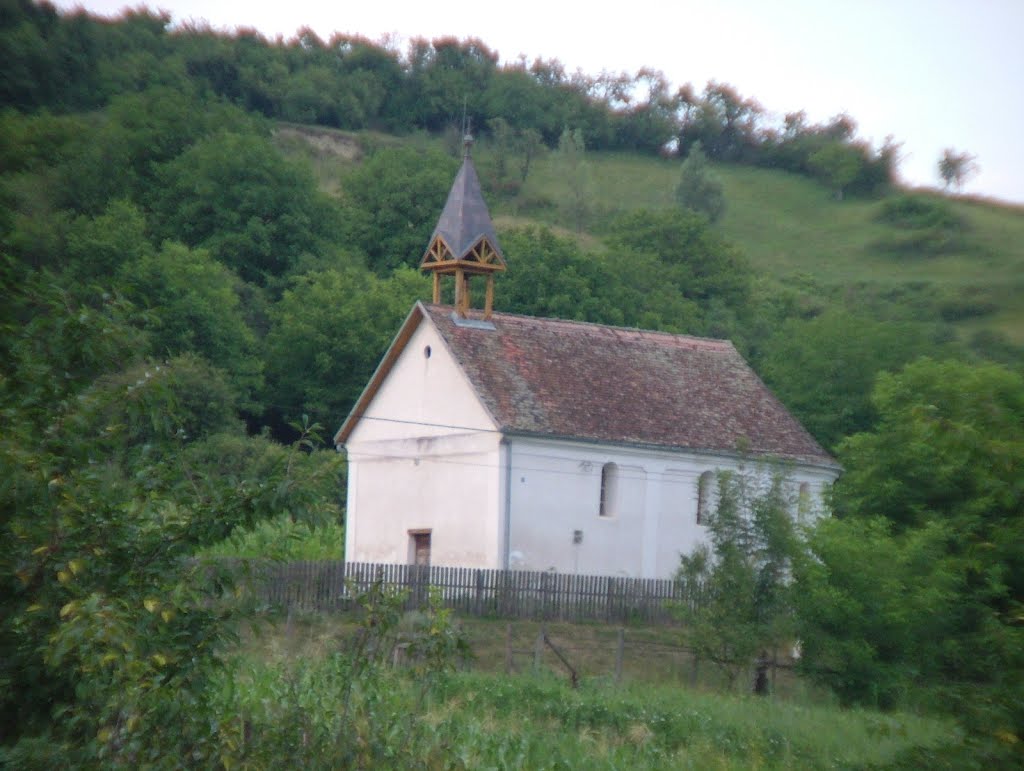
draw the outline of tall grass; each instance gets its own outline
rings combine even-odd
[[[517,675],[479,671],[502,645],[504,624],[478,624],[473,645],[473,671],[453,671],[439,660],[426,669],[411,656],[404,657],[411,669],[391,667],[394,644],[448,629],[450,621],[432,613],[390,616],[390,622],[368,624],[366,618],[303,617],[260,637],[248,637],[218,686],[217,698],[228,737],[236,737],[235,759],[251,764],[271,764],[287,751],[287,765],[314,768],[353,767],[476,769],[848,768],[885,767],[922,753],[935,758],[961,740],[952,722],[906,714],[844,709],[804,698],[765,698],[708,691],[668,682],[657,668],[616,685],[610,676],[584,676],[578,689],[569,688],[565,678],[544,668]],[[393,633],[380,638],[384,645],[367,647],[373,665],[358,667],[351,654],[365,630],[378,630],[391,622]],[[679,630],[650,629],[658,639],[679,634]],[[572,653],[584,673],[598,671]],[[495,638],[488,647],[478,638],[488,632]],[[586,625],[574,628],[576,637],[588,633]],[[555,629],[568,639],[574,630]]]
[[[511,677],[474,673],[450,673],[425,690],[419,681],[394,670],[381,670],[372,682],[363,680],[351,690],[351,673],[341,653],[307,664],[242,659],[220,690],[221,709],[241,748],[239,760],[316,768],[342,767],[354,763],[390,768],[508,769],[819,768],[880,766],[916,748],[936,748],[949,740],[951,727],[943,722],[906,715],[805,707],[760,699],[717,696],[657,686],[623,689],[597,682],[575,690],[549,677]]]

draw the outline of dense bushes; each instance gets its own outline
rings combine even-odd
[[[969,251],[978,255],[978,248],[970,245],[966,237],[970,230],[969,224],[966,218],[954,212],[948,203],[939,199],[920,195],[898,195],[887,198],[880,204],[877,221],[893,226],[897,232],[878,241],[875,248],[898,257],[930,257]]]

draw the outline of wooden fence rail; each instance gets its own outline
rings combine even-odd
[[[406,609],[413,610],[425,606],[431,586],[440,593],[445,605],[462,615],[487,617],[571,621],[600,620],[604,621],[669,623],[678,620],[680,607],[692,607],[701,602],[703,591],[698,587],[686,587],[672,579],[651,579],[416,565],[301,561],[285,563],[262,562],[253,566],[251,588],[254,600],[283,609],[299,609],[323,612],[347,608],[352,600],[349,586],[359,590],[378,580],[406,592]]]

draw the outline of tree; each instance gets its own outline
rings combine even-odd
[[[872,400],[880,417],[874,430],[849,437],[838,450],[846,472],[834,486],[834,508],[843,523],[832,525],[811,543],[816,557],[803,570],[809,594],[802,637],[810,641],[808,670],[844,690],[848,701],[868,701],[895,686],[924,688],[933,695],[936,705],[955,714],[978,741],[1018,755],[1004,738],[1024,736],[1024,707],[1019,700],[1019,685],[1024,679],[1024,627],[1020,622],[1024,599],[1024,495],[1020,470],[1024,465],[1024,377],[1002,367],[920,359],[897,374],[879,376]],[[858,620],[862,608],[871,608],[873,619]]]
[[[115,96],[106,112],[107,120],[84,131],[74,152],[60,154],[60,201],[80,213],[97,214],[114,199],[128,199],[140,206],[150,206],[163,181],[159,177],[161,169],[203,138],[215,133],[232,131],[242,134],[261,134],[261,125],[256,118],[215,98],[204,98],[185,86],[178,88],[156,86],[137,93],[128,93]]]
[[[473,125],[482,125],[486,116],[482,112],[484,95],[497,70],[497,53],[492,51],[479,39],[471,38],[461,41],[453,37],[441,37],[428,42],[422,39],[415,39],[410,43],[408,77],[417,95],[408,106],[417,126],[436,131],[451,123],[456,123],[465,103],[468,108]]]
[[[699,141],[692,145],[680,171],[680,177],[675,193],[677,202],[683,207],[704,215],[713,223],[718,221],[726,208],[721,182],[708,171],[707,162]]]
[[[923,323],[883,321],[833,308],[811,319],[790,319],[781,324],[764,343],[758,362],[758,371],[787,407],[793,411],[807,429],[827,448],[834,448],[842,438],[854,433],[871,429],[876,417],[871,396],[876,376],[882,371],[895,371],[919,356],[935,350],[936,344],[932,327]]]
[[[93,218],[82,216],[75,219],[68,228],[65,237],[65,247],[66,267],[81,280],[109,281],[126,262],[132,262],[152,253],[153,249],[146,235],[146,221],[142,212],[133,204],[125,200],[115,200],[110,203],[102,214]]]
[[[326,425],[339,425],[362,390],[413,302],[429,297],[429,283],[423,276],[409,268],[397,269],[390,278],[382,279],[360,267],[343,270],[320,270],[296,277],[271,312],[271,327],[266,339],[267,384],[266,401],[272,405],[279,426],[304,414]]]
[[[490,144],[493,168],[493,189],[497,192],[504,191],[509,168],[509,158],[513,145],[513,132],[508,122],[504,118],[498,117],[487,120],[487,124],[491,140]]]
[[[590,170],[585,155],[586,148],[582,129],[570,129],[566,127],[561,134],[558,147],[558,167],[565,185],[563,207],[578,234],[582,231],[590,204],[591,182]]]
[[[958,193],[962,191],[963,183],[977,171],[976,157],[966,152],[957,152],[953,147],[943,149],[938,162],[938,171],[947,191],[951,185],[955,185]]]
[[[128,297],[139,307],[147,311],[143,325],[150,333],[150,355],[161,358],[187,353],[197,354],[226,372],[247,409],[257,411],[252,401],[262,384],[262,362],[258,354],[255,335],[248,325],[240,296],[242,282],[231,270],[202,250],[191,250],[181,244],[167,241],[159,252],[143,256],[124,265],[119,277]]]
[[[318,191],[309,169],[284,158],[268,140],[251,134],[224,133],[203,139],[160,169],[161,186],[154,192],[153,211],[154,229],[160,238],[180,241],[189,246],[207,249],[212,256],[237,272],[246,281],[261,284],[287,273],[304,253],[320,254],[326,250],[326,242],[337,238],[337,214],[331,203]]]
[[[740,674],[759,658],[794,639],[789,580],[790,566],[798,545],[792,518],[793,502],[789,500],[785,476],[776,470],[761,468],[719,473],[717,501],[706,520],[712,546],[700,545],[689,555],[682,555],[677,579],[701,598],[683,612],[688,629],[688,643],[699,658],[713,663],[726,674],[731,688]]]
[[[197,455],[195,448],[224,435],[244,444],[231,389],[219,371],[192,355],[161,362],[147,361],[131,308],[113,296],[62,287],[51,276],[39,275],[4,289],[23,322],[3,328],[7,354],[0,379],[0,410],[5,420],[0,442],[0,521],[5,547],[0,554],[0,697],[5,763],[17,767],[48,767],[60,762],[78,767],[161,766],[185,757],[204,766],[220,763],[221,740],[213,683],[234,632],[237,609],[223,600],[236,583],[231,570],[194,557],[197,548],[222,540],[233,528],[289,512],[308,522],[331,510],[309,502],[310,491],[336,488],[339,477],[336,453],[308,463],[283,450],[271,463],[249,464],[233,475],[221,474],[220,463],[238,469],[222,444]]]
[[[343,211],[344,225],[350,241],[366,255],[369,267],[380,275],[385,275],[396,267],[404,265],[414,267],[419,265],[457,170],[457,162],[442,153],[403,147],[382,149],[376,152],[343,181],[343,189],[348,205]]]
[[[656,280],[670,284],[685,297],[706,306],[715,299],[732,308],[740,308],[749,297],[751,285],[750,270],[746,260],[740,252],[711,228],[706,219],[695,213],[679,209],[655,211],[638,210],[615,219],[608,227],[607,245],[625,271],[630,271],[635,254],[649,254],[655,256],[660,264],[651,266],[657,273]]]
[[[624,73],[618,77],[612,76],[607,95],[602,101],[615,110],[615,147],[639,152],[658,153],[675,137],[677,101],[664,74],[659,71],[646,67],[640,69],[631,80]]]
[[[602,296],[602,289],[613,284],[614,278],[599,260],[581,252],[575,240],[557,236],[548,229],[521,228],[501,232],[501,243],[507,259],[516,268],[498,276],[497,294],[504,308],[512,312],[535,316],[573,319],[585,321],[623,324],[622,309]]]
[[[921,671],[942,654],[949,634],[949,607],[955,598],[959,578],[951,568],[944,545],[953,533],[939,524],[902,534],[893,533],[892,522],[882,516],[822,520],[809,536],[807,553],[794,562],[794,582],[801,590],[793,594],[801,649],[800,667],[806,675],[832,689],[844,706],[859,704],[888,709],[896,707],[916,688],[920,689],[935,672],[926,675]]]
[[[517,144],[520,154],[519,170],[521,183],[525,183],[527,179],[533,162],[542,152],[546,150],[541,133],[536,128],[528,127],[518,133],[516,145]]]
[[[763,110],[755,100],[743,98],[732,86],[709,81],[694,109],[686,108],[685,121],[680,133],[680,151],[688,151],[693,142],[700,141],[705,151],[716,160],[740,160],[757,145],[757,125]],[[692,104],[692,92],[678,94],[687,104]]]
[[[833,190],[836,200],[843,200],[845,190],[857,177],[861,170],[863,163],[863,157],[856,147],[849,145],[837,140],[828,143],[808,157],[808,164],[817,176]]]

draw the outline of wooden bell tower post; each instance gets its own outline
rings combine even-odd
[[[421,263],[420,268],[433,274],[433,303],[441,303],[441,276],[455,276],[455,310],[461,317],[466,317],[471,307],[470,280],[475,276],[486,277],[484,319],[490,319],[493,311],[495,273],[506,270],[506,266],[469,152],[472,139],[468,134],[465,138],[463,163],[456,177],[443,210]]]

